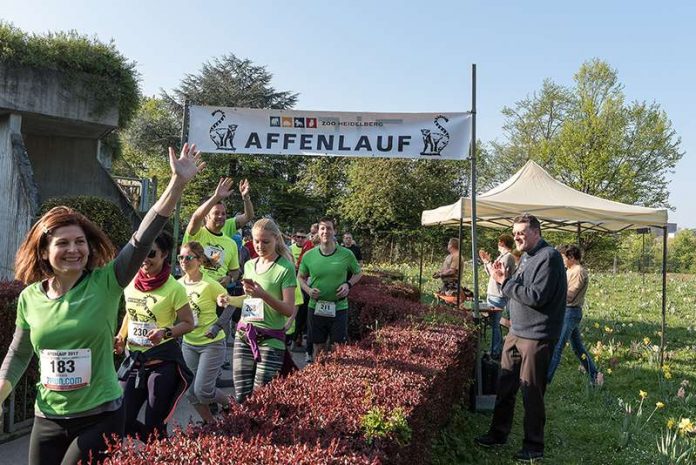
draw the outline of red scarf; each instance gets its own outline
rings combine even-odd
[[[145,274],[142,270],[142,268],[139,269],[134,281],[134,285],[136,289],[142,292],[149,292],[162,286],[168,279],[170,275],[170,267],[169,263],[165,261],[163,264],[162,269],[156,276],[150,277]]]

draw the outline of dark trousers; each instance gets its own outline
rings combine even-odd
[[[296,339],[301,340],[303,332],[305,332],[307,325],[308,306],[309,298],[307,294],[302,291],[303,297],[303,302],[298,308],[295,323],[295,331],[293,335]]]
[[[544,397],[547,381],[547,373],[552,354],[555,346],[555,340],[534,340],[522,338],[509,333],[505,340],[501,360],[501,368],[499,373],[497,399],[489,434],[499,439],[506,439],[510,432],[512,425],[517,392],[521,386],[524,405],[524,433],[523,448],[532,451],[544,451],[544,429],[546,417],[545,412]]]
[[[160,437],[167,437],[167,430],[164,422],[172,404],[172,400],[176,393],[178,376],[176,362],[165,362],[146,368],[140,381],[140,386],[136,387],[137,368],[133,369],[126,380],[121,382],[124,392],[124,400],[126,415],[125,433],[133,436],[138,435],[144,442],[156,429]],[[146,401],[144,424],[137,420],[138,413]]]
[[[51,419],[39,417],[35,417],[30,439],[29,452],[29,465],[77,464],[80,460],[84,463],[88,463],[91,457],[94,461],[105,459],[106,448],[103,435],[106,435],[110,440],[112,435],[122,436],[124,427],[124,409],[122,405],[118,410],[84,417],[69,419]]]

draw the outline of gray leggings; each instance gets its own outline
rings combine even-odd
[[[284,359],[284,350],[261,345],[259,345],[260,355],[261,358],[259,362],[255,362],[250,346],[238,335],[235,339],[234,345],[233,364],[233,378],[235,390],[235,395],[237,402],[241,403],[255,390],[270,382],[279,372],[282,367]]]
[[[184,359],[188,367],[195,375],[194,380],[187,393],[187,397],[192,404],[208,404],[216,402],[225,405],[229,403],[228,396],[223,392],[216,388],[216,380],[225,358],[226,345],[224,339],[208,344],[199,346],[189,344],[185,342],[182,343],[182,351]]]

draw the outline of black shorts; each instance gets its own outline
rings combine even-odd
[[[347,339],[348,318],[347,317],[348,309],[342,310],[336,310],[336,317],[315,316],[315,308],[309,308],[309,318],[311,318],[311,342],[314,344],[321,344],[325,343],[330,335],[332,343],[345,343]]]

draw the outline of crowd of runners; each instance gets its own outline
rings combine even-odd
[[[180,400],[186,396],[205,423],[213,421],[215,411],[228,409],[230,401],[243,402],[252,392],[283,372],[296,369],[288,350],[305,351],[306,362],[335,344],[347,341],[347,296],[361,277],[361,251],[348,232],[339,246],[335,221],[325,216],[309,228],[284,235],[274,220],[262,217],[247,230],[254,216],[250,182],[243,180],[238,187],[244,203],[244,212],[228,219],[225,202],[235,191],[232,179],[222,178],[214,192],[193,214],[180,245],[163,230],[186,186],[205,165],[195,147],[186,144],[178,157],[170,148],[171,180],[160,198],[149,211],[127,245],[117,253],[107,236],[90,219],[67,207],[52,208],[35,223],[16,254],[16,277],[28,285],[18,298],[16,330],[0,371],[0,406],[10,394],[35,354],[39,358],[40,376],[29,450],[29,464],[75,463],[104,457],[104,437],[130,435],[145,440],[155,434],[166,436],[167,424]],[[232,400],[215,384],[228,358],[231,350],[234,396]],[[117,322],[122,295],[125,301],[125,317]],[[113,354],[124,354],[120,368],[114,368]]]

